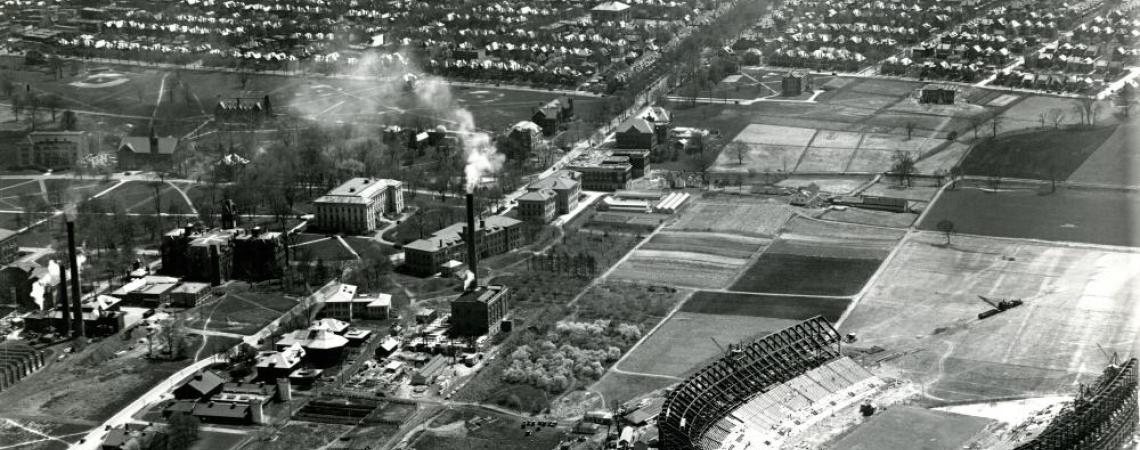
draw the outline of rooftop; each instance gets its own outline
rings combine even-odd
[[[211,287],[209,283],[192,282],[186,282],[177,286],[171,293],[185,293],[196,294],[209,289]]]
[[[353,178],[328,192],[327,194],[315,200],[315,203],[351,203],[355,204],[366,203],[372,199],[372,198],[390,187],[398,187],[402,185],[401,181],[388,179],[366,178]]]
[[[501,285],[490,285],[486,286],[480,286],[474,289],[465,292],[453,301],[457,303],[466,302],[474,302],[487,303],[508,291],[508,287]]]
[[[619,156],[615,156],[611,150],[592,149],[584,152],[568,163],[566,167],[577,171],[603,169],[631,169],[632,167],[628,157]]]
[[[618,132],[625,132],[636,131],[636,132],[649,134],[653,133],[653,126],[649,121],[644,118],[638,117],[632,117],[621,124],[618,128]]]
[[[163,137],[157,138],[157,150],[152,152],[150,138],[145,136],[131,136],[127,137],[123,137],[119,146],[119,150],[127,150],[133,153],[140,154],[149,154],[154,153],[167,155],[171,155],[175,152],[179,139],[174,137]]]
[[[605,11],[618,12],[627,10],[631,7],[629,5],[621,2],[615,1],[606,1],[593,8],[592,11]]]
[[[531,190],[516,199],[520,202],[533,201],[537,201],[544,202],[554,198],[558,195],[553,190],[547,189],[539,189],[535,190]]]
[[[576,172],[565,170],[561,170],[545,178],[532,182],[527,188],[531,190],[548,189],[556,190],[573,189],[579,182],[578,180],[579,176]]]
[[[466,226],[466,222],[458,222],[433,233],[430,238],[417,240],[405,245],[405,249],[409,249],[424,251],[436,251],[442,248],[463,243],[463,231]],[[476,225],[477,231],[486,231],[491,232],[517,225],[520,221],[505,216],[493,215],[478,221]]]

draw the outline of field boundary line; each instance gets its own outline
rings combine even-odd
[[[821,129],[815,128],[812,136],[805,145],[798,158],[796,164],[792,169],[791,173],[796,173],[799,167],[803,162],[812,147],[815,139],[820,135]]]
[[[654,327],[644,334],[636,343],[623,353],[622,357],[611,366],[610,371],[616,371],[620,370],[619,365],[623,362],[651,336],[656,332],[681,309],[683,305],[689,301],[696,291],[695,289],[684,296],[681,300],[677,302],[666,316],[659,321]],[[639,373],[629,372],[628,375],[633,375],[652,376]],[[602,379],[599,376],[599,381]]]
[[[853,163],[856,159],[860,152],[862,148],[863,143],[866,137],[867,133],[861,131],[859,140],[856,144],[851,155],[846,163],[843,168],[843,173],[850,172],[850,168]]]
[[[761,296],[783,297],[806,298],[813,298],[829,300],[851,300],[856,295],[840,296],[813,294],[778,293],[738,291],[726,289],[700,289],[703,291],[742,295]]]

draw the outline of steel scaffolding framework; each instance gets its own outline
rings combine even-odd
[[[1133,358],[1122,365],[1110,365],[1092,387],[1083,391],[1074,401],[1073,408],[1058,416],[1036,439],[1020,446],[1015,450],[1119,450],[1131,443],[1139,419],[1137,405],[1137,359]]]
[[[667,396],[658,419],[661,450],[680,450],[699,449],[702,436],[719,420],[754,397],[840,356],[840,335],[823,317],[815,317],[731,350],[724,356],[685,380]]]

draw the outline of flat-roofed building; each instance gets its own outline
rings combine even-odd
[[[499,325],[509,312],[511,292],[508,287],[500,285],[489,285],[476,287],[465,292],[450,303],[451,312],[452,334],[459,336],[468,336],[472,337],[493,334],[499,330]]]
[[[16,239],[17,235],[16,231],[0,228],[0,265],[4,265],[9,264],[16,260],[19,255]]]
[[[467,262],[467,253],[464,238],[467,226],[465,222],[458,222],[432,234],[429,238],[414,241],[404,246],[406,268],[415,273],[423,275],[430,275],[441,271],[442,266],[450,260]],[[478,220],[476,232],[477,239],[476,246],[479,258],[485,258],[507,252],[523,245],[521,221],[507,217],[495,215]]]
[[[92,139],[88,132],[82,131],[34,131],[27,136],[27,142],[19,152],[19,165],[23,167],[54,168],[67,168],[72,167],[79,161],[91,153],[92,145]]]
[[[581,187],[586,190],[601,191],[613,191],[627,188],[629,182],[632,178],[632,165],[628,156],[615,156],[612,152],[599,150],[592,150],[583,153],[567,164],[566,168],[581,174]]]
[[[193,282],[186,282],[179,285],[169,292],[169,299],[172,305],[185,308],[191,308],[205,301],[209,296],[211,292],[211,287],[209,283]]]
[[[385,213],[398,213],[404,209],[403,189],[401,181],[386,179],[364,178],[353,178],[314,201],[316,209],[316,227],[326,231],[353,233],[368,233],[375,230]]]

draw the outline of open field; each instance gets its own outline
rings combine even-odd
[[[991,422],[986,419],[905,406],[896,406],[888,409],[872,417],[830,448],[846,450],[953,450],[960,449]]]
[[[931,174],[937,171],[944,171],[948,172],[953,167],[958,165],[969,149],[968,145],[957,142],[951,142],[946,146],[934,152],[927,154],[922,158],[916,161],[915,166],[916,172],[922,174]]]
[[[1041,186],[1016,190],[1002,188],[1001,192],[994,193],[963,185],[956,190],[949,190],[943,193],[919,226],[923,229],[933,230],[938,222],[948,218],[954,223],[956,232],[993,236],[1093,243],[1111,245],[1134,246],[1140,243],[1133,219],[1140,210],[1140,194],[1127,191],[1069,188],[1059,187],[1055,193],[1048,193],[1050,187],[1046,184]]]
[[[233,289],[224,296],[211,300],[185,312],[187,318],[186,327],[201,330],[209,319],[208,330],[240,334],[248,334],[260,329],[296,305],[296,300],[276,294],[237,291]]]
[[[129,181],[117,187],[102,197],[106,201],[117,203],[127,212],[138,213],[154,213],[156,206],[154,200],[155,189],[150,182],[136,181]],[[162,213],[171,212],[188,213],[192,210],[191,207],[177,190],[169,184],[161,184],[159,188]]]
[[[748,292],[812,295],[852,295],[858,292],[896,242],[902,235],[901,231],[809,219],[798,217],[789,222],[778,240],[772,243],[732,286],[731,290]]]
[[[785,203],[769,200],[736,199],[725,196],[706,197],[692,200],[691,205],[681,213],[681,217],[666,227],[670,230],[723,232],[750,236],[769,237],[774,236],[792,214],[793,208]]]
[[[1061,113],[1060,125],[1077,125],[1081,123],[1080,114],[1075,110],[1079,103],[1076,99],[1043,95],[1028,95],[1022,100],[1016,102],[1002,114],[1001,130],[1008,131],[1023,129],[1039,128],[1041,124],[1040,118],[1043,113],[1047,115],[1046,125],[1052,126],[1052,117],[1048,114],[1055,113]],[[1105,123],[1111,120],[1112,113],[1111,108],[1100,108],[1094,123]]]
[[[889,364],[917,383],[924,383],[929,402],[981,400],[1003,397],[1070,392],[1077,381],[1089,381],[1107,363],[1097,344],[1110,353],[1135,354],[1140,347],[1140,314],[1136,294],[1140,288],[1140,254],[978,237],[957,236],[947,248],[941,234],[930,232],[913,235],[841,326],[841,333],[857,333],[860,346],[883,347]],[[993,298],[1020,298],[1025,305],[984,320],[977,320],[977,314],[991,308],[978,299],[978,294]]]
[[[663,231],[659,233],[632,253],[612,274],[615,278],[702,288],[714,288],[725,287],[754,254],[769,243],[769,239],[720,233]]]
[[[727,345],[758,338],[796,323],[797,320],[746,315],[688,312],[689,307],[687,302],[682,309],[672,316],[616,367],[621,370],[636,373],[681,377],[699,368],[724,353],[716,342]],[[705,300],[696,298],[692,300],[703,304]],[[706,294],[700,291],[697,295]]]
[[[1140,153],[1135,151],[1137,142],[1140,142],[1140,114],[1135,114],[1131,120],[1117,127],[1114,133],[1110,136],[1069,177],[1069,181],[1073,181],[1130,186],[1140,185]]]
[[[63,423],[49,422],[47,418],[29,421],[22,418],[11,419],[21,426],[35,430],[34,432],[13,425],[0,416],[0,448],[18,450],[66,450],[70,447],[69,443],[77,440],[83,436],[90,427],[77,423]],[[46,438],[40,433],[62,440],[54,440]]]
[[[963,173],[971,175],[1052,180],[1065,180],[1072,174],[1114,133],[1114,126],[1089,129],[1045,130],[1026,132],[984,141],[974,146],[962,162]]]
[[[837,321],[849,304],[849,300],[812,297],[780,296],[733,292],[698,291],[682,306],[681,311],[691,313],[754,317],[800,321],[817,316],[822,316],[832,322]]]
[[[919,180],[912,180],[912,185],[908,187],[904,185],[901,187],[898,181],[891,179],[883,179],[863,191],[863,195],[879,196],[897,198],[904,198],[912,201],[927,202],[931,200],[940,188],[940,186],[934,186],[932,182],[925,179]],[[920,184],[920,181],[925,182]]]
[[[356,256],[335,237],[331,237],[324,235],[309,233],[300,233],[293,238],[300,242],[293,245],[292,248],[295,252],[295,259],[298,261],[315,261],[322,260],[327,262],[334,261],[342,261],[357,260]]]

